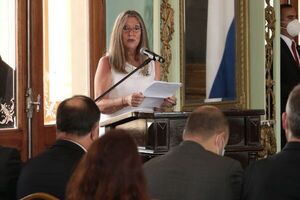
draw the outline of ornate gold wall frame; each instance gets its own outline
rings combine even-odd
[[[164,57],[166,62],[161,65],[161,79],[165,81],[168,81],[169,68],[172,58],[171,47],[170,42],[172,39],[174,31],[174,11],[171,6],[168,0],[162,0],[160,13],[161,17],[161,28],[160,32],[161,36],[161,51],[162,57]]]
[[[248,0],[236,0],[235,3],[236,16],[235,14],[236,24],[236,75],[235,73],[236,81],[236,99],[231,101],[225,101],[214,103],[209,103],[217,106],[224,109],[244,109],[249,108],[249,102],[248,98],[249,90],[249,85],[248,80],[249,74],[248,47],[249,49],[248,28]],[[205,103],[202,101],[192,100],[187,97],[186,92],[188,88],[186,86],[186,67],[185,58],[186,54],[185,49],[185,10],[185,0],[180,0],[180,40],[181,58],[180,65],[181,81],[183,84],[183,88],[181,91],[181,109],[185,111],[190,111],[201,105]]]
[[[276,153],[277,150],[275,132],[275,113],[276,115],[275,108],[276,103],[275,100],[275,95],[274,90],[275,82],[273,78],[273,44],[275,36],[275,25],[276,19],[275,10],[273,6],[271,5],[270,0],[265,0],[265,22],[266,20],[265,27],[265,56],[266,58],[265,67],[266,75],[265,73],[266,103],[266,118],[262,124],[261,129],[261,139],[260,139],[263,149],[259,154],[259,158],[265,158]]]

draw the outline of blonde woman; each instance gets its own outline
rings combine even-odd
[[[142,18],[138,12],[132,10],[128,10],[119,15],[116,20],[111,34],[110,43],[107,54],[100,59],[95,76],[95,97],[97,97],[103,93],[137,67],[148,58],[140,54],[140,48],[148,48],[148,39],[145,25]],[[141,104],[144,98],[142,91],[150,85],[155,80],[160,80],[160,64],[156,61],[151,61],[149,64],[135,73],[115,88],[101,100],[97,102],[97,104],[103,114],[101,117],[101,121],[114,116],[133,110]],[[163,102],[164,106],[170,106],[175,105],[176,101],[175,97],[169,97]]]

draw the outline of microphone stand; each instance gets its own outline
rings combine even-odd
[[[140,69],[148,64],[148,63],[153,59],[149,58],[147,59],[139,66],[128,74],[115,84],[113,85],[107,90],[99,96],[94,100],[96,102],[100,100],[107,94],[117,86],[124,81],[133,74]]]

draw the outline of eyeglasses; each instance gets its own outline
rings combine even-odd
[[[137,25],[133,27],[130,27],[125,25],[123,28],[123,32],[126,33],[130,33],[132,30],[133,33],[137,33],[141,31],[141,27]]]

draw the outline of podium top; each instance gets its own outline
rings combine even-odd
[[[148,119],[169,118],[187,118],[191,112],[182,112],[178,111],[172,112],[150,112],[152,113],[133,111],[135,112],[130,112],[119,115],[108,119],[102,122],[100,122],[100,126],[103,127],[111,125],[115,123],[126,122],[136,119]],[[246,109],[242,110],[236,109],[231,109],[227,110],[222,110],[226,116],[249,116],[264,115],[265,111],[262,109]]]
[[[125,121],[130,121],[136,119],[145,119],[164,118],[176,118],[180,117],[185,118],[191,113],[189,112],[154,112],[150,113],[142,112],[129,112],[111,118],[99,123],[101,127],[107,126],[118,122]]]

